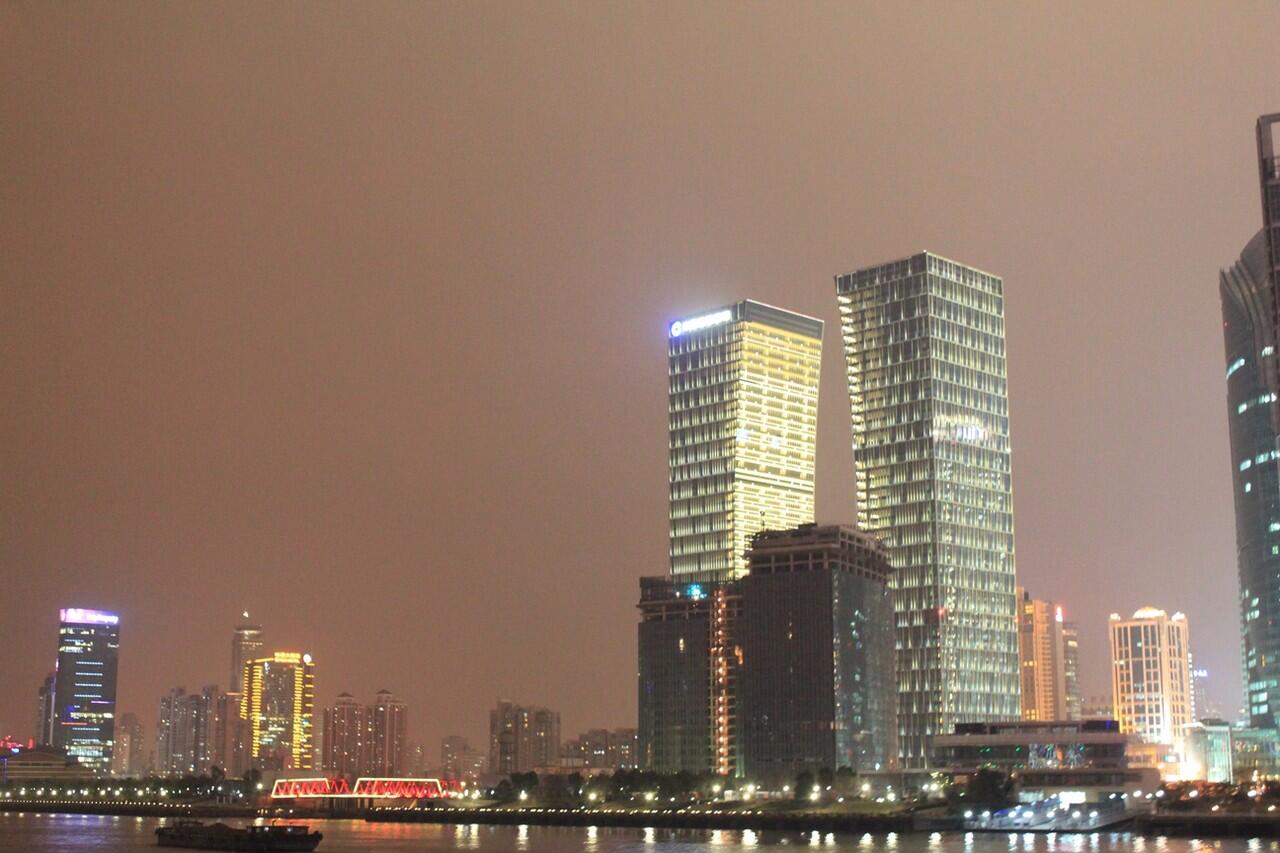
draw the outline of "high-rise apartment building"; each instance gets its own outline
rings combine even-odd
[[[741,580],[742,612],[736,635],[741,655],[738,677],[738,740],[740,744],[741,776],[776,789],[802,772],[846,767],[858,772],[881,771],[897,764],[893,630],[894,614],[889,588],[891,571],[884,547],[872,537],[847,526],[806,524],[791,530],[757,532],[748,553],[750,573]]]
[[[377,693],[373,704],[368,708],[367,715],[369,728],[368,751],[368,772],[378,776],[387,777],[406,775],[407,713],[406,704],[384,688]]]
[[[368,752],[368,730],[367,709],[350,694],[344,692],[338,696],[334,704],[323,709],[323,755],[322,764],[325,771],[354,779],[365,772]]]
[[[762,528],[783,529],[814,520],[814,474],[822,321],[747,300],[671,324],[668,337],[669,405],[670,570],[673,575],[712,572],[731,578],[745,574],[748,538]]]
[[[211,765],[219,768],[228,776],[240,777],[249,768],[247,722],[240,715],[241,694],[237,692],[217,692],[210,712],[209,727],[209,760]]]
[[[472,747],[465,737],[451,734],[441,740],[441,773],[447,779],[459,780],[470,785],[478,784],[489,770],[488,757],[485,753]]]
[[[218,699],[221,694],[216,686],[208,686],[198,693],[187,693],[184,687],[174,688],[161,700],[157,725],[157,769],[159,773],[176,776],[199,775],[207,773],[215,763],[213,750],[218,723]]]
[[[260,657],[263,647],[262,626],[249,621],[249,614],[246,610],[242,615],[242,622],[236,626],[233,632],[231,654],[231,675],[229,683],[231,692],[240,692],[243,679],[244,666],[248,662]]]
[[[123,778],[138,776],[143,772],[146,748],[143,738],[142,726],[135,714],[127,712],[118,717],[115,727],[115,739],[112,762],[112,775]]]
[[[1225,366],[1236,535],[1246,709],[1253,727],[1276,728],[1280,714],[1280,467],[1278,445],[1280,364],[1277,360],[1277,287],[1276,272],[1280,249],[1280,180],[1273,138],[1280,114],[1262,116],[1257,123],[1258,150],[1264,226],[1246,245],[1237,263],[1219,274],[1225,350]]]
[[[490,753],[489,764],[491,771],[504,776],[514,773],[532,772],[537,768],[558,765],[560,752],[560,716],[558,712],[535,706],[522,706],[500,699],[490,714]]]
[[[1019,660],[1016,624],[1014,541],[1002,282],[1000,278],[924,251],[904,259],[836,277],[850,393],[859,528],[885,542],[893,571],[896,622],[900,750],[907,768],[929,767],[932,736],[952,732],[957,723],[1008,720],[1019,718]]]
[[[1048,721],[1068,719],[1066,648],[1062,607],[1051,601],[1034,599],[1019,586],[1018,591],[1018,624],[1021,686],[1020,690],[1022,720]]]
[[[68,608],[60,611],[59,647],[55,679],[55,717],[53,745],[77,760],[96,775],[108,775],[112,766],[120,627],[119,615],[105,611],[81,608]]]
[[[1113,613],[1110,617],[1110,642],[1112,665],[1113,714],[1123,730],[1147,742],[1182,747],[1188,725],[1193,723],[1188,622],[1182,613],[1168,615],[1165,611],[1151,607],[1144,607],[1135,612],[1130,620]]]
[[[637,730],[628,728],[615,730],[601,729],[591,729],[562,745],[562,758],[572,765],[594,770],[607,770],[628,769],[636,767],[637,743]]]
[[[310,654],[291,652],[275,652],[272,656],[246,661],[242,683],[241,719],[245,721],[249,759],[255,767],[276,770],[311,769],[313,762],[314,663]]]

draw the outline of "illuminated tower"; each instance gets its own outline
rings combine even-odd
[[[1067,705],[1067,681],[1066,640],[1061,606],[1049,601],[1032,599],[1026,591],[1018,588],[1018,621],[1022,718],[1026,720],[1049,721],[1069,719]]]
[[[59,650],[55,675],[55,719],[52,745],[64,750],[96,775],[108,775],[112,766],[120,627],[118,614],[93,609],[70,608],[60,610]]]
[[[246,721],[249,756],[254,766],[271,770],[311,769],[313,761],[312,733],[314,698],[314,665],[311,655],[292,652],[276,652],[272,656],[246,661],[242,683],[241,717]]]
[[[229,682],[229,692],[238,692],[242,681],[244,664],[258,657],[263,647],[262,630],[261,625],[249,623],[249,614],[246,610],[242,615],[244,621],[234,629],[231,654],[231,678]]]
[[[814,474],[822,321],[748,300],[671,324],[668,337],[669,405],[670,570],[673,575],[713,573],[726,578],[740,578],[747,570],[745,554],[751,535],[763,529],[786,529],[814,520]]]
[[[836,277],[850,392],[859,528],[885,542],[892,565],[896,619],[899,744],[907,768],[929,767],[933,735],[951,732],[956,723],[1018,719],[1019,713],[1018,649],[1015,616],[1014,546],[1002,280],[997,277],[926,252]]]
[[[1165,611],[1145,606],[1127,620],[1114,613],[1110,617],[1110,644],[1112,665],[1113,713],[1123,731],[1137,735],[1143,741],[1182,747],[1187,729],[1193,721],[1193,711],[1188,622],[1182,613],[1168,615]]]

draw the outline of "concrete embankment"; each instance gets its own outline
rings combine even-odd
[[[1204,838],[1215,837],[1280,837],[1280,818],[1274,813],[1265,814],[1242,812],[1177,812],[1169,811],[1137,816],[1133,822],[1132,831],[1145,835],[1183,836]]]

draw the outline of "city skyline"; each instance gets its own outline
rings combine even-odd
[[[5,129],[19,203],[0,211],[0,239],[12,266],[0,341],[0,379],[13,405],[0,422],[3,587],[23,593],[0,627],[0,680],[19,689],[0,697],[0,734],[30,731],[37,688],[53,664],[56,610],[77,604],[122,614],[119,708],[153,731],[157,699],[174,686],[222,683],[228,633],[246,607],[264,627],[269,649],[310,649],[319,661],[316,707],[393,684],[414,712],[410,737],[427,745],[456,732],[482,744],[484,711],[498,694],[562,709],[565,732],[634,721],[634,580],[667,568],[663,349],[669,322],[747,295],[827,322],[817,433],[816,521],[853,522],[853,477],[831,275],[928,247],[1004,277],[1018,521],[1018,582],[1064,606],[1079,626],[1084,695],[1107,690],[1105,617],[1156,600],[1196,623],[1195,662],[1211,670],[1212,700],[1233,712],[1239,704],[1239,617],[1217,277],[1259,227],[1253,120],[1275,106],[1274,8],[1250,15],[1172,8],[1159,16],[1162,39],[1140,38],[1139,14],[1116,9],[1093,21],[1023,9],[1005,19],[941,9],[930,26],[909,28],[880,12],[770,10],[726,28],[720,8],[597,16],[517,6],[456,9],[442,28],[418,10],[374,11],[356,24],[331,12],[308,21],[305,45],[286,11],[261,8],[221,30],[201,8],[158,10],[145,25],[107,11],[0,12],[14,86],[4,95]],[[493,41],[511,25],[533,38],[518,51]],[[1088,37],[1094,61],[1081,68],[1071,38]],[[126,58],[89,36],[147,47]],[[922,58],[904,73],[897,59],[904,43]],[[576,82],[570,92],[546,84],[552,71]],[[698,85],[668,69],[705,68]],[[437,684],[450,685],[450,702],[432,703]],[[999,61],[972,63],[972,45]],[[1204,59],[1189,80],[1184,57]]]

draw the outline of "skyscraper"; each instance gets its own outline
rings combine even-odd
[[[732,579],[745,573],[748,537],[762,529],[785,529],[813,520],[816,432],[822,321],[747,300],[671,324],[668,337],[669,409],[670,570],[673,575],[712,572]]]
[[[379,776],[390,777],[406,775],[406,752],[407,736],[406,732],[407,710],[405,703],[386,689],[377,692],[373,705],[368,708],[369,743],[368,752],[369,759],[368,772]]]
[[[1137,735],[1143,741],[1182,747],[1188,725],[1193,722],[1188,622],[1182,613],[1169,614],[1157,608],[1145,607],[1135,612],[1130,620],[1113,613],[1110,617],[1110,642],[1112,669],[1113,712],[1123,731]]]
[[[1077,623],[1068,621],[1063,623],[1064,660],[1066,696],[1066,720],[1083,720],[1083,700],[1079,672],[1079,636]]]
[[[245,665],[240,715],[246,722],[250,759],[254,766],[271,770],[311,769],[313,762],[312,732],[314,701],[314,664],[311,655],[294,652],[276,652],[271,656],[248,661]]]
[[[55,675],[55,721],[53,745],[65,751],[97,775],[109,774],[112,764],[120,627],[118,614],[105,611],[80,608],[68,608],[60,611],[59,650]]]
[[[1277,291],[1276,268],[1280,250],[1280,173],[1273,145],[1273,129],[1280,121],[1280,114],[1260,117],[1257,126],[1259,167],[1263,208],[1263,228],[1247,243],[1238,262],[1220,273],[1219,286],[1223,318],[1229,431],[1234,500],[1246,710],[1254,727],[1275,728],[1280,714],[1280,478],[1277,427],[1280,417],[1277,399]]]
[[[368,728],[366,708],[347,692],[338,696],[334,704],[323,711],[323,770],[354,779],[365,772],[368,750],[367,742]]]
[[[736,773],[736,659],[733,632],[741,601],[734,583],[746,573],[746,549],[751,535],[765,528],[782,529],[813,521],[817,409],[823,323],[819,320],[747,300],[671,324],[668,331],[669,416],[669,578],[641,578],[639,642],[639,762],[652,770]]]
[[[34,741],[37,746],[50,746],[53,742],[56,719],[56,682],[54,673],[49,673],[43,681],[37,697],[36,733]]]
[[[1052,601],[1032,599],[1029,593],[1018,587],[1018,619],[1022,718],[1026,720],[1046,721],[1067,719],[1066,647],[1062,608]]]
[[[157,772],[177,776],[206,774],[213,764],[213,749],[217,719],[219,690],[216,686],[208,686],[198,693],[187,693],[183,687],[174,688],[161,700],[157,726]]]
[[[847,526],[807,524],[791,530],[757,532],[749,552],[750,573],[742,580],[742,614],[737,635],[740,644],[738,738],[741,745],[741,776],[776,789],[793,780],[798,772],[847,767],[857,772],[882,770],[897,764],[893,635],[894,613],[888,585],[891,572],[885,549],[876,539]]]
[[[932,736],[951,732],[956,723],[1018,719],[1019,714],[1013,518],[1004,329],[1003,283],[999,278],[924,251],[904,259],[836,277],[850,393],[859,528],[886,543],[892,568],[896,617],[900,751],[907,768],[929,767]]]
[[[239,692],[242,684],[244,664],[259,657],[263,647],[262,626],[249,622],[249,613],[245,610],[242,614],[242,623],[236,626],[233,633],[231,655],[231,676],[228,687],[231,692]]]

